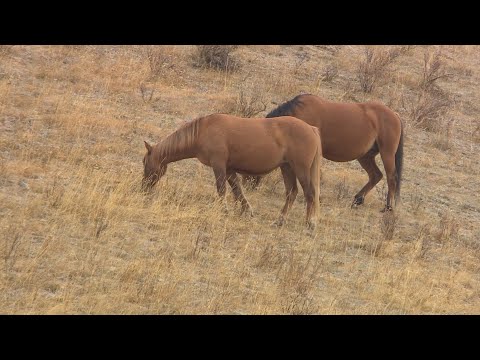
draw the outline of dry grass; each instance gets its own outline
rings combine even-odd
[[[11,314],[397,314],[480,313],[480,273],[478,166],[479,141],[475,141],[476,108],[458,108],[462,120],[448,138],[456,151],[443,152],[433,146],[431,133],[412,127],[405,141],[405,169],[401,208],[394,214],[381,214],[385,193],[384,181],[366,198],[364,207],[354,210],[349,207],[354,195],[368,179],[357,163],[323,163],[320,217],[316,233],[312,236],[303,228],[304,200],[300,192],[283,229],[271,225],[284,203],[284,190],[278,170],[265,178],[257,190],[245,192],[255,212],[254,219],[239,217],[230,192],[227,198],[233,210],[225,216],[217,203],[212,171],[192,159],[172,164],[152,195],[146,196],[138,191],[142,172],[143,140],[155,142],[175,128],[181,121],[218,110],[237,96],[248,73],[253,82],[242,89],[247,100],[259,93],[267,106],[302,91],[314,92],[331,99],[341,99],[347,82],[355,82],[355,67],[344,67],[350,48],[334,47],[244,46],[237,51],[243,67],[237,72],[223,72],[191,66],[191,57],[196,55],[196,46],[175,46],[168,49],[173,69],[163,66],[157,77],[144,56],[146,48],[115,46],[62,47],[58,46],[15,46],[1,64],[0,91],[0,255],[3,261],[0,276],[0,313]],[[477,74],[471,77],[440,84],[470,104],[478,103]],[[410,48],[397,58],[394,65],[417,80],[425,49]],[[479,49],[451,47],[442,52],[475,68]],[[338,76],[325,86],[316,75],[333,61],[337,61]],[[418,95],[400,76],[398,87],[407,99]],[[300,50],[309,54],[300,65],[297,54]],[[352,88],[351,95],[362,99],[362,94]],[[384,85],[377,83],[379,94]]]

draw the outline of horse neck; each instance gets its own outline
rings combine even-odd
[[[197,129],[193,126],[187,126],[180,129],[168,136],[165,140],[158,144],[158,156],[159,160],[165,163],[175,162],[184,159],[196,157],[197,153],[197,138]]]

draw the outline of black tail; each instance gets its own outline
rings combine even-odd
[[[395,156],[396,181],[396,185],[395,204],[401,203],[400,202],[400,190],[402,177],[403,161],[403,146],[404,140],[403,127],[403,123],[401,120],[401,134],[399,143]]]

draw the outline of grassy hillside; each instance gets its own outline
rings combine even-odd
[[[480,313],[480,90],[480,48],[476,46],[410,46],[366,48],[362,46],[242,46],[232,49],[227,62],[214,69],[195,46],[0,46],[0,254],[2,261],[0,276],[0,313],[9,314],[312,314],[369,314]],[[304,201],[301,190],[283,229],[272,226],[284,202],[284,188],[279,170],[271,173],[256,191],[245,191],[256,215],[252,219],[238,216],[238,211],[224,215],[217,204],[213,172],[193,158],[172,164],[152,194],[147,196],[138,191],[143,170],[144,140],[155,143],[185,121],[218,111],[258,117],[303,91],[334,100],[349,102],[380,100],[399,113],[405,123],[404,179],[401,205],[392,216],[380,213],[387,188],[384,178],[370,194],[361,209],[349,209],[354,195],[368,179],[358,163],[323,162],[320,218],[313,238],[304,230]],[[234,205],[230,189],[226,199]]]

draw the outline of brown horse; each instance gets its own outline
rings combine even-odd
[[[294,116],[319,129],[322,140],[322,153],[326,159],[338,162],[357,160],[369,175],[369,181],[354,197],[352,208],[364,204],[364,198],[383,177],[382,173],[376,164],[375,159],[376,155],[380,153],[387,177],[388,191],[385,210],[392,210],[392,203],[394,196],[396,204],[400,198],[400,187],[403,158],[403,126],[401,120],[394,112],[384,105],[376,102],[358,103],[341,103],[328,101],[312,94],[302,94],[287,102],[282,104],[268,114],[266,118],[280,116]],[[245,176],[243,181],[250,180],[255,188],[259,184],[260,177],[249,177]]]
[[[276,223],[281,226],[297,194],[297,177],[302,187],[307,203],[306,222],[309,228],[314,228],[319,204],[319,188],[321,155],[321,142],[318,129],[292,117],[263,118],[259,119],[246,119],[224,114],[214,114],[186,123],[154,147],[145,142],[147,152],[143,159],[144,169],[143,188],[148,191],[165,174],[168,163],[188,158],[196,158],[205,165],[212,167],[215,175],[217,191],[226,208],[226,180],[230,184],[236,201],[242,204],[242,212],[247,211],[252,216],[251,206],[243,195],[237,173],[254,176],[265,175],[280,166],[286,189],[286,202]]]

